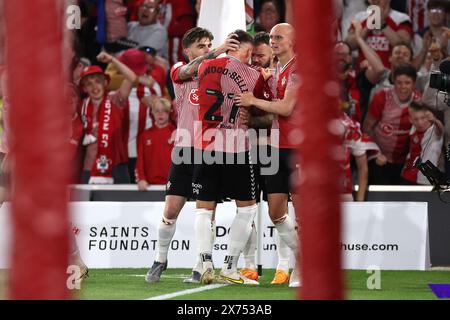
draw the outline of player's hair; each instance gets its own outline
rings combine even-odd
[[[238,43],[248,43],[252,45],[254,45],[254,38],[247,32],[243,30],[239,29],[236,30],[231,33],[231,34],[236,34],[231,38],[240,42]]]
[[[271,45],[270,44],[270,36],[268,32],[262,31],[257,33],[254,36],[254,45],[257,46],[261,44]]]
[[[182,40],[182,47],[185,49],[197,41],[203,39],[203,38],[207,38],[212,41],[214,37],[210,31],[204,28],[198,27],[194,27],[186,32],[183,37]]]
[[[414,83],[416,81],[417,75],[416,69],[411,65],[409,64],[403,64],[395,67],[393,73],[393,79],[395,80],[398,76],[403,75],[405,75],[413,79]]]
[[[165,112],[170,113],[171,111],[172,106],[170,101],[168,99],[164,98],[156,98],[154,103],[153,104],[151,108],[153,113],[158,101],[163,107]]]
[[[431,111],[431,108],[426,104],[420,101],[412,101],[409,106],[409,110],[415,112],[417,112],[424,111],[422,112]]]

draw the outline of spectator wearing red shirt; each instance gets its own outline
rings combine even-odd
[[[370,26],[367,25],[370,12],[365,11],[358,13],[354,19],[360,21],[363,27],[362,36],[371,48],[375,50],[382,60],[385,67],[388,68],[390,67],[389,57],[393,47],[401,43],[410,44],[413,34],[409,16],[407,14],[391,9],[390,4],[390,0],[371,0],[369,4],[379,6],[381,13],[381,29],[369,29]],[[354,28],[351,26],[346,40],[354,49],[359,48],[359,45],[356,40]],[[359,60],[358,66],[365,58],[363,52],[359,49]]]
[[[430,108],[423,103],[413,102],[409,108],[409,115],[412,126],[410,133],[410,143],[409,152],[402,173],[402,177],[405,181],[406,184],[430,185],[430,183],[414,164],[416,160],[420,157],[422,162],[430,161],[437,167],[442,150],[444,126],[434,115],[430,110]]]
[[[394,70],[394,87],[381,90],[375,95],[371,104],[366,118],[364,122],[364,131],[374,138],[382,153],[387,159],[387,163],[381,166],[371,162],[369,165],[369,170],[370,176],[369,181],[373,184],[381,184],[386,185],[401,184],[400,176],[409,148],[409,132],[411,128],[411,124],[409,117],[408,108],[412,101],[419,99],[420,95],[414,90],[416,77],[416,70],[410,65],[399,65]]]
[[[139,137],[138,150],[138,157],[136,167],[136,179],[138,183],[138,190],[145,191],[150,184],[166,184],[171,161],[171,154],[173,147],[173,142],[172,135],[176,128],[169,122],[171,106],[170,102],[164,98],[156,99],[152,107],[152,112],[155,122],[153,127],[143,132]]]

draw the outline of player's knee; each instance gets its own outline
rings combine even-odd
[[[284,214],[280,217],[271,217],[271,219],[274,225],[277,225],[282,223],[288,218],[288,214],[284,213],[286,214]]]

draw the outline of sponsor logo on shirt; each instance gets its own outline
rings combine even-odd
[[[197,89],[192,89],[189,94],[189,100],[192,105],[194,105],[198,106],[199,104],[198,89],[196,88]]]

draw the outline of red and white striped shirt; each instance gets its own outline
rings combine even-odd
[[[414,166],[414,161],[420,156],[423,162],[430,160],[433,164],[437,166],[442,149],[443,141],[443,135],[438,133],[435,125],[431,125],[426,131],[422,132],[417,131],[416,127],[412,126],[409,138],[410,140],[410,146],[405,165],[403,169],[402,176],[405,179],[413,183],[430,185],[430,184],[426,177]]]
[[[368,112],[377,122],[374,132],[374,139],[377,144],[390,163],[404,163],[408,151],[409,137],[409,132],[411,128],[411,124],[409,118],[408,108],[411,101],[419,99],[420,97],[419,93],[415,92],[411,100],[405,103],[400,103],[393,88],[385,88],[377,93],[373,99]]]
[[[279,115],[275,117],[272,123],[271,138],[271,144],[276,147],[292,149],[297,147],[295,134],[297,125],[294,119],[298,119],[296,115],[299,111],[298,105],[296,105],[291,115],[287,117],[281,116]],[[286,90],[298,90],[298,82],[296,76],[296,56],[295,56],[283,67],[279,62],[276,68],[274,85],[277,86],[271,90],[276,93],[276,100],[283,100]],[[278,146],[274,138],[275,130],[279,130],[279,137]]]
[[[369,46],[379,55],[383,63],[386,68],[390,68],[390,64],[389,60],[390,54],[392,50],[392,46],[383,31],[374,29],[376,30],[368,30],[366,41]],[[408,15],[404,13],[391,9],[388,16],[385,21],[388,26],[395,31],[403,30],[409,33],[412,38],[413,34],[411,26],[410,19]],[[367,26],[367,18],[371,15],[367,11],[363,11],[356,14],[355,19],[362,23],[363,28]],[[359,48],[358,66],[365,59],[364,55]],[[354,28],[352,26],[350,29]]]
[[[175,140],[175,146],[180,147],[190,147],[194,146],[194,125],[199,119],[198,112],[199,108],[198,87],[198,80],[192,79],[186,81],[180,79],[179,75],[181,68],[186,63],[180,62],[173,66],[170,73],[174,88],[175,94],[175,98],[174,103],[178,117],[177,124],[177,128]]]
[[[256,97],[261,98],[270,99],[271,95],[270,89],[259,71],[231,56],[209,60],[204,61],[199,67],[199,102],[200,106],[199,117],[202,125],[201,130],[196,130],[195,148],[200,149],[234,153],[249,151],[249,138],[246,133],[248,127],[242,121],[239,116],[240,107],[234,104],[234,98],[235,94],[249,92],[253,92]]]
[[[365,154],[366,152],[369,160],[375,158],[379,153],[379,148],[366,133],[362,133],[359,122],[353,120],[346,114],[342,111],[340,120],[343,127],[343,145],[344,157],[340,163],[345,175],[342,187],[342,193],[347,194],[351,194],[353,189],[351,168],[350,164],[351,156],[357,157]]]
[[[419,32],[428,26],[428,18],[427,11],[426,7],[427,7],[428,0],[410,0],[406,2],[408,6],[407,11],[410,18],[413,32],[415,33]]]

